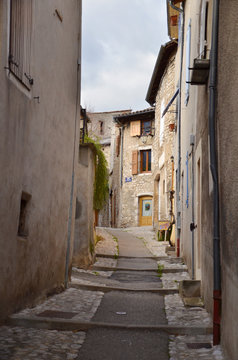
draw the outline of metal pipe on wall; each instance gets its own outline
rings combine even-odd
[[[214,227],[213,232],[213,247],[214,269],[214,286],[213,293],[214,301],[213,324],[213,344],[216,345],[220,343],[220,328],[221,306],[221,270],[220,247],[220,233],[219,210],[219,193],[218,170],[217,160],[216,137],[216,103],[217,81],[218,51],[218,30],[219,8],[219,0],[213,0],[213,10],[212,33],[212,42],[210,60],[210,76],[209,91],[210,89],[209,98],[209,125],[210,147],[210,167],[212,175],[214,188],[213,195],[213,223]]]

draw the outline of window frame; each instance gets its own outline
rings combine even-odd
[[[147,136],[152,135],[152,120],[141,120],[141,136]],[[146,123],[150,123],[149,132],[144,132],[144,124]]]
[[[151,173],[152,171],[152,153],[151,149],[146,149],[144,150],[140,150],[140,173]],[[146,153],[146,170],[143,170],[143,154]],[[150,156],[149,158],[149,154],[150,152]],[[149,160],[150,157],[150,162]]]
[[[26,89],[30,91],[33,84],[33,80],[30,69],[31,51],[32,18],[32,0],[10,0],[10,7],[9,30],[9,44],[8,63],[8,67],[10,72]]]

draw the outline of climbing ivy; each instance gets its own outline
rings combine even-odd
[[[109,177],[108,172],[108,164],[100,145],[99,140],[95,140],[86,135],[85,134],[84,141],[86,143],[91,143],[94,145],[96,152],[96,168],[95,172],[94,193],[94,209],[97,210],[101,210],[106,202],[108,198],[109,187],[108,182]]]

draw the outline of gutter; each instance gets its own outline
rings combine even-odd
[[[217,160],[216,137],[216,113],[217,77],[218,55],[218,30],[219,8],[219,0],[213,0],[212,41],[210,60],[210,78],[209,87],[210,91],[209,96],[209,125],[210,147],[210,169],[212,174],[214,190],[213,193],[213,246],[214,268],[214,283],[213,296],[214,300],[213,323],[213,344],[217,346],[220,342],[220,329],[221,307],[221,268],[220,245],[220,231],[219,208],[219,192],[218,169]]]

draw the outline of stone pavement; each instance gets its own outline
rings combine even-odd
[[[100,335],[107,334],[107,338],[110,339],[110,328],[103,330],[100,323],[96,324],[92,319],[105,296],[107,286],[113,287],[118,286],[118,280],[113,278],[113,268],[117,267],[118,247],[117,234],[118,230],[99,229],[99,233],[107,239],[98,242],[96,249],[98,256],[93,268],[89,270],[73,269],[71,287],[62,293],[53,296],[32,309],[26,309],[10,318],[11,326],[0,326],[0,360],[11,359],[17,360],[38,359],[81,359],[80,354],[84,354],[80,349],[83,343],[87,344],[84,339],[90,338],[90,331],[86,331],[88,324],[93,324],[99,328],[92,329],[91,333],[99,331]],[[177,291],[180,279],[189,279],[186,266],[179,260],[168,257],[165,251],[166,242],[157,242],[153,228],[129,228],[121,230],[124,234],[133,234],[146,246],[151,255],[155,257],[157,261],[163,268],[160,284],[154,291],[167,290],[171,292],[164,296],[166,317],[169,326],[202,327],[211,328],[211,320],[205,309],[198,307],[185,307]],[[176,336],[171,334],[169,338],[169,352],[170,360],[198,359],[209,360],[225,360],[221,350],[220,346],[212,347],[212,335],[192,334],[187,335],[181,334]],[[92,287],[99,284],[104,291],[94,291]],[[156,335],[152,335],[150,340],[157,344]],[[125,346],[131,351],[131,346],[125,342]],[[170,269],[179,271],[169,273]],[[137,290],[141,284],[137,283]],[[84,356],[83,360],[90,360]],[[131,284],[127,282],[123,286]],[[79,287],[85,285],[84,289]]]

